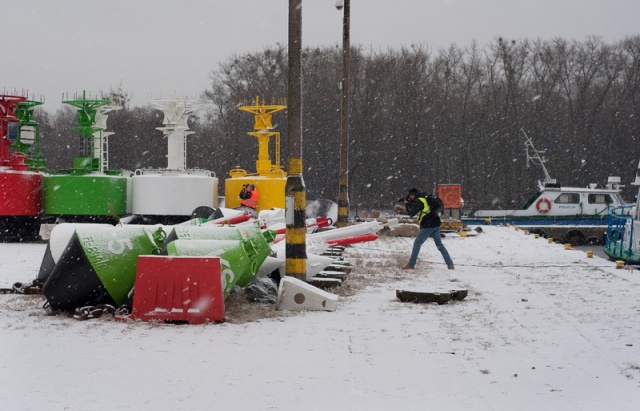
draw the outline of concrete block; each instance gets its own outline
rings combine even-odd
[[[331,311],[335,311],[337,307],[338,296],[334,294],[324,291],[310,284],[292,277],[283,277],[280,282],[276,304],[276,310],[288,310],[292,311],[299,310]]]

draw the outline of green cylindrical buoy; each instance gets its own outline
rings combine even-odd
[[[259,234],[248,239],[236,240],[176,240],[167,244],[166,249],[169,256],[220,256],[224,296],[226,298],[234,286],[244,287],[249,284],[268,255],[272,251],[262,235]]]
[[[167,237],[167,243],[177,239],[182,240],[240,240],[254,238],[261,235],[267,243],[271,243],[275,238],[277,234],[274,230],[267,230],[261,231],[257,226],[253,225],[227,226],[220,226],[212,224],[205,224],[201,225],[175,225]]]
[[[45,176],[43,180],[43,209],[45,215],[71,215],[94,216],[121,216],[126,214],[126,178],[121,176],[113,176],[97,174],[88,174],[78,175],[71,174],[67,175],[59,175]]]

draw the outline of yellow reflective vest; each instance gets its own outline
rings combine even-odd
[[[430,208],[427,201],[425,197],[419,197],[418,200],[420,200],[423,204],[423,208],[417,213],[418,225],[420,225],[424,216],[428,214],[430,210]]]

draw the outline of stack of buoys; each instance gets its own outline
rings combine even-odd
[[[231,227],[217,227],[213,225],[203,225],[199,226],[175,226],[166,245],[166,254],[170,256],[215,256],[220,257],[224,296],[228,296],[234,286],[244,287],[250,283],[264,261],[271,252],[270,244],[277,234],[271,230],[261,231],[256,225],[250,225]]]
[[[211,225],[202,225],[200,220],[193,220],[177,226],[153,226],[133,225],[113,226],[105,224],[61,224],[54,229],[38,274],[38,281],[44,283],[43,291],[50,307],[55,310],[67,311],[88,305],[107,304],[118,306],[128,303],[135,281],[138,256],[163,254],[171,256],[217,256],[221,259],[225,298],[234,286],[244,286],[249,283],[271,251],[269,244],[276,236],[272,230],[262,231],[254,225],[232,227]]]
[[[246,287],[256,276],[269,277],[276,282],[285,276],[286,244],[276,242],[284,234],[278,234],[276,227],[282,223],[279,219],[283,213],[277,213],[259,220],[251,219],[244,221],[245,214],[228,212],[224,219],[195,218],[177,225],[123,225],[66,223],[57,225],[53,230],[36,280],[41,284],[49,306],[54,310],[69,311],[83,307],[104,304],[119,306],[132,303],[137,298],[134,293],[139,257],[157,256],[174,257],[218,257],[220,265],[216,275],[220,277],[224,299],[237,287]],[[383,226],[375,221],[352,226],[308,234],[307,281],[334,262],[334,258],[319,254],[332,244],[343,242],[347,244],[377,239],[375,232]],[[322,227],[328,223],[324,220],[317,218],[310,222],[311,226]],[[166,272],[161,263],[158,267],[158,276]],[[228,224],[231,219],[238,219],[235,225]]]

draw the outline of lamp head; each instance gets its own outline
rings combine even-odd
[[[344,0],[336,0],[335,6],[337,10],[342,10],[344,6]]]

